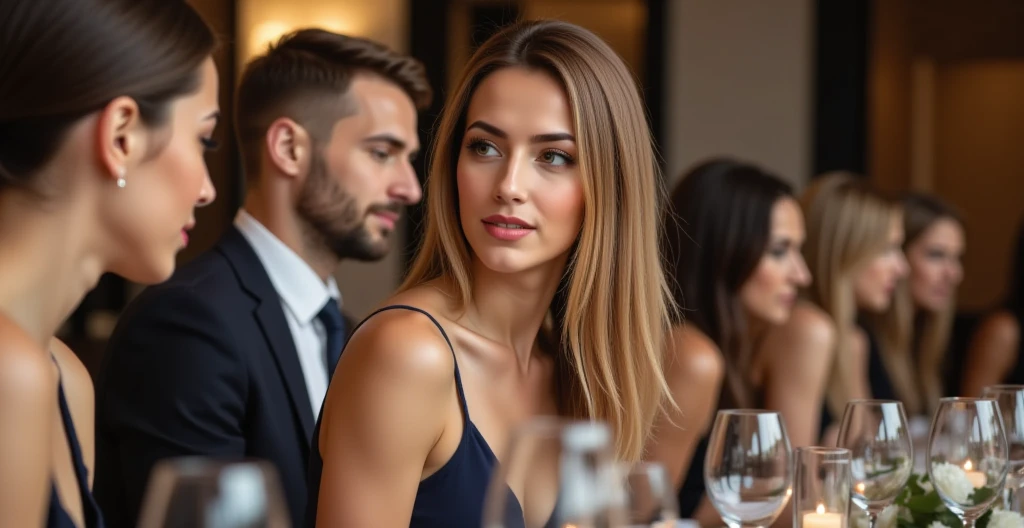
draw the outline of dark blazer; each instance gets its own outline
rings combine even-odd
[[[251,245],[233,226],[214,248],[179,269],[169,281],[146,290],[125,310],[111,338],[97,384],[96,419],[97,443],[95,493],[111,528],[135,527],[152,466],[163,458],[191,455],[233,459],[248,457],[268,460],[276,466],[294,526],[300,526],[307,501],[307,462],[314,418],[294,342],[278,295]]]

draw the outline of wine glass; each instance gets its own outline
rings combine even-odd
[[[879,514],[897,498],[911,475],[913,467],[913,448],[905,412],[901,402],[888,400],[852,400],[846,405],[836,446],[850,450],[852,487],[851,496],[853,503],[867,514],[871,528],[875,528]]]
[[[983,397],[996,399],[1002,415],[1008,447],[1008,469],[1005,486],[1003,492],[1003,509],[1020,513],[1020,504],[1017,496],[1020,490],[1024,485],[1024,385],[994,385],[984,388]]]
[[[631,528],[651,527],[658,528],[674,526],[679,517],[678,504],[674,485],[667,472],[661,464],[654,462],[644,462],[635,464],[623,463],[618,465],[619,474],[624,484],[625,498],[628,519],[627,526]]]
[[[605,423],[590,421],[575,421],[544,417],[532,420],[512,433],[508,450],[492,475],[485,498],[483,528],[542,527],[546,526],[603,527],[624,525],[626,494],[614,461],[611,432]]]
[[[975,521],[991,507],[1004,486],[1007,471],[1008,449],[1001,414],[996,400],[981,398],[942,398],[932,422],[927,455],[929,476],[936,491],[949,510],[960,518],[965,528],[974,528]]]
[[[777,412],[741,409],[719,411],[713,425],[704,467],[706,490],[709,498],[725,523],[731,528],[768,526],[778,517],[792,494],[793,479],[790,446],[783,422]]]
[[[219,461],[198,457],[186,457],[161,461],[154,467],[140,513],[139,528],[289,528],[290,521],[282,494],[278,474],[273,466],[264,461]]]

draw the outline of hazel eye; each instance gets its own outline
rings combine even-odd
[[[555,166],[566,166],[572,164],[574,160],[566,153],[554,150],[548,150],[541,154],[540,159],[543,162]]]
[[[497,149],[492,145],[484,141],[473,141],[468,147],[470,151],[479,156],[484,157],[493,157],[498,155]]]

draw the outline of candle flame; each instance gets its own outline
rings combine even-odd
[[[823,504],[819,504],[816,509],[816,513],[820,515],[825,513],[825,508]]]
[[[866,488],[865,484],[862,481],[861,483],[856,484],[857,492],[862,494],[864,493]]]
[[[973,467],[973,465],[971,461],[969,460],[965,462],[964,466],[964,470],[969,471],[971,471]]]

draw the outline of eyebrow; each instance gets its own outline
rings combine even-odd
[[[403,150],[407,148],[407,143],[391,134],[385,133],[365,138],[362,142],[365,143],[371,143],[382,142],[387,144],[395,150]],[[414,153],[418,152],[418,149],[411,152]]]
[[[203,121],[214,120],[219,120],[220,116],[220,112],[219,110],[215,110],[209,114],[205,117],[204,116]]]
[[[575,142],[575,138],[571,133],[554,133],[534,135],[530,139],[530,143],[543,143],[561,141],[571,141]],[[499,128],[483,121],[477,120],[467,127],[466,131],[476,128],[503,139],[508,139],[508,134]]]

